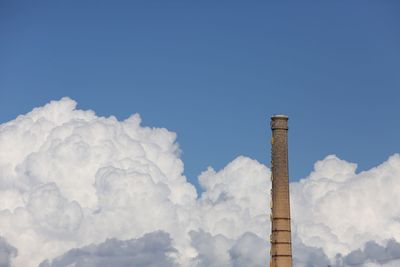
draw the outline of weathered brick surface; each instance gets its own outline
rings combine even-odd
[[[288,117],[286,116],[279,115],[271,117],[271,122],[272,138],[271,142],[272,146],[272,190],[271,219],[272,223],[271,244],[271,267],[292,267],[292,261],[291,237],[290,216],[290,205],[289,192],[288,169]]]

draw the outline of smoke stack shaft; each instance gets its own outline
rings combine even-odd
[[[272,138],[271,142],[272,146],[272,177],[271,220],[272,225],[271,228],[271,267],[292,267],[292,261],[291,234],[290,209],[289,181],[288,179],[288,117],[284,115],[276,115],[271,117],[271,122]]]

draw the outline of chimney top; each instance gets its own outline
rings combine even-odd
[[[288,117],[289,116],[280,114],[281,115],[275,115],[271,116],[271,120],[270,125],[272,130],[277,129],[288,130]]]
[[[284,114],[275,114],[271,116],[271,119],[288,119],[288,116]]]

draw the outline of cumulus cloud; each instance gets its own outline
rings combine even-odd
[[[229,253],[233,267],[247,266],[252,267],[260,267],[265,266],[268,261],[267,257],[265,253],[268,249],[268,245],[267,240],[251,233],[247,232],[240,237],[230,249]]]
[[[0,126],[0,231],[20,252],[13,262],[15,266],[36,266],[45,259],[51,260],[74,248],[80,248],[103,243],[106,239],[125,240],[140,238],[145,234],[161,230],[171,235],[173,247],[177,250],[176,261],[184,267],[200,254],[193,245],[189,232],[203,230],[212,235],[223,234],[225,238],[235,240],[247,231],[263,237],[269,232],[261,224],[267,223],[267,215],[262,203],[257,203],[261,198],[267,201],[269,169],[253,160],[243,157],[237,159],[219,173],[210,169],[202,175],[202,183],[207,191],[199,198],[193,185],[189,183],[183,173],[183,164],[180,158],[180,151],[176,141],[176,134],[162,128],[142,127],[140,116],[136,114],[121,122],[113,117],[99,117],[92,111],[76,110],[76,101],[66,98],[45,105]]]
[[[16,248],[12,246],[2,237],[0,237],[0,267],[10,267],[11,265],[11,260],[12,258],[17,256],[18,254],[18,252]]]
[[[305,245],[312,247],[323,248],[326,255],[332,260],[337,254],[346,255],[352,251],[360,249],[369,241],[374,241],[383,246],[390,239],[400,240],[400,210],[398,204],[400,200],[400,155],[395,154],[382,164],[368,171],[356,173],[356,165],[339,159],[335,156],[329,156],[315,164],[314,171],[305,179],[291,185],[292,208],[294,232],[295,236]]]
[[[400,244],[394,240],[389,240],[385,246],[379,245],[374,241],[370,241],[366,243],[363,249],[358,249],[349,253],[349,254],[343,257],[339,256],[337,257],[338,265],[347,266],[359,266],[368,265],[389,266],[395,263],[400,263]]]
[[[189,233],[192,239],[192,244],[197,250],[198,254],[191,264],[191,266],[204,267],[211,267],[228,266],[237,267],[241,266],[258,267],[266,266],[267,260],[266,253],[268,246],[266,240],[259,237],[253,233],[247,232],[242,235],[237,239],[230,239],[220,234],[216,235],[212,235],[201,230],[199,231],[193,231]]]
[[[29,267],[44,266],[107,266],[112,262],[116,267],[139,262],[141,266],[265,266],[268,262],[270,224],[269,219],[270,170],[266,166],[246,157],[238,157],[218,172],[210,167],[198,177],[204,191],[198,196],[194,187],[183,174],[183,165],[175,134],[163,128],[143,127],[138,113],[121,122],[114,117],[99,117],[92,111],[83,111],[76,108],[76,102],[64,97],[0,125],[0,232],[16,249],[5,254],[9,265]],[[316,163],[309,176],[291,185],[294,256],[295,266],[391,266],[398,262],[397,245],[400,238],[400,194],[400,156],[395,154],[382,164],[370,170],[356,173],[356,164],[347,162],[332,155]]]
[[[123,241],[115,239],[108,239],[103,243],[96,245],[91,245],[77,249],[73,249],[51,261],[46,260],[39,265],[39,267],[65,267],[69,266],[82,267],[105,267],[112,266],[116,267],[135,266],[160,266],[171,267],[178,266],[175,262],[173,255],[176,251],[171,244],[171,240],[168,234],[163,232],[156,232],[145,235],[138,239],[132,239]]]

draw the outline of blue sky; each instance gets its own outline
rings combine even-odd
[[[5,122],[51,100],[67,96],[77,100],[79,108],[95,110],[99,115],[114,115],[121,120],[136,112],[141,114],[144,125],[167,128],[178,133],[178,141],[182,149],[186,175],[194,184],[198,174],[210,165],[219,169],[239,155],[246,155],[267,164],[270,160],[269,131],[269,116],[274,113],[287,113],[290,117],[290,169],[291,181],[306,176],[312,169],[313,163],[329,154],[336,154],[343,159],[358,163],[360,170],[368,169],[384,161],[389,155],[400,151],[400,15],[400,4],[396,1],[337,1],[322,4],[312,0],[305,3],[266,1],[167,1],[28,1],[1,1],[0,9],[0,122]]]

